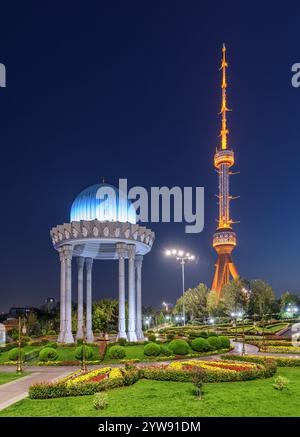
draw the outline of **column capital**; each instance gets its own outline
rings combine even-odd
[[[77,266],[78,270],[83,270],[85,261],[85,258],[81,256],[77,257]]]
[[[134,259],[135,257],[136,248],[135,245],[130,244],[128,245],[127,246],[128,258],[130,259]]]
[[[117,243],[116,246],[116,250],[118,257],[118,259],[123,258],[121,259],[125,259],[127,254],[127,244],[125,243]]]
[[[93,258],[92,258],[88,257],[90,258],[85,258],[85,262],[87,271],[89,271],[89,273],[92,269],[93,262]]]
[[[143,255],[136,255],[135,258],[135,266],[136,268],[140,268],[142,267],[143,259]]]
[[[73,248],[73,246],[69,245],[65,245],[60,248],[60,252],[62,256],[63,258],[64,256],[64,260],[72,260]]]

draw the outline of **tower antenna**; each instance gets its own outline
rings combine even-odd
[[[221,136],[221,146],[222,150],[226,150],[227,148],[227,136],[229,133],[227,126],[226,112],[230,111],[227,107],[227,97],[226,93],[227,87],[226,72],[226,68],[228,68],[228,64],[226,58],[226,47],[224,43],[223,42],[222,53],[222,61],[220,70],[222,70],[222,86],[221,84],[222,92],[222,103],[221,107],[222,121],[222,126],[220,134]]]

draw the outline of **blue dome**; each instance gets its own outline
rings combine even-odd
[[[91,220],[97,219],[100,221],[111,221],[128,222],[136,225],[136,212],[134,207],[131,202],[121,195],[117,188],[108,184],[95,184],[82,191],[75,199],[72,205],[70,215],[70,221]]]

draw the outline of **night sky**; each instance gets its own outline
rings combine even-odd
[[[300,204],[299,199],[300,174],[299,170],[300,150],[299,134],[300,90],[291,86],[291,65],[300,61],[299,19],[300,2],[290,2],[281,7],[275,2],[246,2],[170,1],[122,1],[57,2],[22,2],[1,4],[0,60],[7,68],[7,88],[0,88],[1,200],[0,310],[4,311],[13,305],[41,305],[47,296],[59,297],[59,259],[49,237],[51,227],[68,221],[72,201],[83,188],[103,180],[116,186],[120,177],[128,178],[128,186],[205,186],[205,228],[201,234],[184,234],[184,224],[148,224],[157,234],[152,252],[145,257],[143,272],[143,303],[158,306],[163,300],[174,302],[180,294],[180,266],[165,257],[164,250],[169,246],[182,247],[196,255],[199,260],[186,268],[187,287],[201,282],[211,285],[216,256],[211,244],[217,216],[217,176],[213,167],[213,158],[220,128],[220,64],[222,43],[226,42],[229,65],[228,84],[230,145],[235,149],[237,175],[231,178],[232,194],[242,196],[232,204],[232,218],[241,221],[234,228],[238,237],[238,247],[232,254],[240,275],[249,279],[262,278],[270,282],[277,295],[286,290],[300,293],[299,244]],[[94,299],[117,296],[117,262],[98,261],[94,266]],[[75,281],[72,291],[76,297]]]

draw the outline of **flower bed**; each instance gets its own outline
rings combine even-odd
[[[187,360],[189,361],[175,362],[169,364],[153,365],[144,366],[138,369],[131,364],[124,368],[116,368],[106,367],[88,372],[84,373],[77,371],[54,383],[42,383],[31,386],[29,390],[29,396],[33,399],[42,399],[71,396],[91,395],[97,392],[114,388],[133,384],[141,378],[157,380],[184,382],[192,382],[201,371],[204,382],[221,382],[240,381],[270,377],[276,372],[276,364],[274,360],[266,360],[262,363],[251,362],[253,363],[243,362],[236,363],[223,360],[210,361],[194,360]]]
[[[275,361],[278,367],[300,367],[300,360],[299,358],[283,357],[267,356],[255,355],[246,355],[241,358],[241,356],[236,354],[227,354],[229,355],[224,355],[220,357],[224,360],[237,361],[241,361],[241,359],[245,362],[253,362],[257,363],[264,364],[264,363],[266,359]]]
[[[292,346],[286,346],[288,347],[282,346],[272,346],[266,345],[268,346],[264,346],[260,347],[260,351],[272,353],[294,354],[300,354],[300,347]]]

